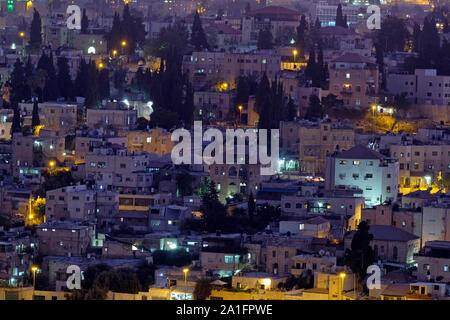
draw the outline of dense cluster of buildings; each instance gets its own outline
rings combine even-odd
[[[65,299],[71,294],[66,285],[68,266],[77,265],[83,271],[102,262],[115,269],[154,265],[151,288],[134,293],[108,292],[107,300],[194,300],[197,282],[207,278],[212,286],[208,299],[373,300],[448,299],[450,279],[450,143],[450,77],[434,69],[417,69],[409,74],[402,66],[410,52],[384,54],[384,69],[379,68],[371,32],[366,26],[368,0],[339,5],[346,18],[347,27],[335,25],[339,1],[282,1],[260,2],[210,1],[206,3],[188,0],[153,1],[125,1],[145,25],[146,41],[156,40],[165,29],[183,20],[189,32],[194,27],[193,11],[201,13],[201,24],[211,43],[209,50],[193,50],[183,56],[180,67],[193,88],[194,119],[209,119],[203,130],[215,128],[222,132],[231,128],[257,129],[260,118],[256,94],[250,94],[245,105],[236,106],[237,78],[244,75],[257,84],[265,74],[270,81],[282,83],[282,96],[296,106],[293,118],[279,121],[280,145],[277,173],[261,176],[261,164],[174,164],[170,153],[177,142],[172,140],[172,129],[152,124],[153,103],[145,93],[135,91],[132,80],[139,68],[158,72],[165,65],[143,46],[128,55],[108,51],[106,36],[112,27],[115,12],[122,12],[124,1],[76,1],[90,20],[87,33],[66,28],[66,7],[74,1],[2,1],[0,63],[3,107],[10,99],[11,77],[17,57],[36,66],[42,53],[26,53],[28,32],[34,9],[40,10],[43,45],[56,58],[66,56],[73,81],[82,61],[93,61],[102,69],[116,55],[121,55],[125,90],[119,89],[111,71],[110,99],[104,99],[97,108],[85,108],[85,97],[37,102],[20,100],[17,111],[6,107],[0,109],[0,299]],[[226,207],[227,216],[243,216],[268,223],[255,232],[212,230],[208,232],[188,226],[201,225],[205,218],[204,195],[210,182],[214,183],[219,201]],[[305,17],[311,27],[319,20],[322,56],[327,75],[327,86],[314,86],[305,76],[310,52],[299,58],[296,47],[297,27]],[[368,223],[373,262],[381,271],[380,286],[375,289],[365,287],[365,279],[350,267],[347,257],[360,226]],[[426,13],[404,14],[411,2],[394,12],[391,5],[381,0],[382,14],[394,13],[407,21],[407,26],[422,21]],[[184,266],[156,263],[161,253],[189,255],[191,261]],[[405,94],[411,104],[403,119],[397,118],[394,96]],[[313,96],[320,99],[324,113],[317,119],[305,119]],[[258,49],[259,35],[268,29],[274,41],[273,49]],[[411,130],[394,130],[396,123],[409,120],[417,125]],[[18,114],[22,128],[34,126],[33,134],[12,130]],[[33,276],[47,279],[45,285],[37,289]],[[381,131],[379,123],[393,121],[390,129]],[[430,6],[414,1],[429,12]],[[235,111],[239,121],[229,121]],[[37,113],[41,124],[33,125]]]

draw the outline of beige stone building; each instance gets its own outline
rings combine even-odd
[[[127,139],[128,152],[136,152],[143,151],[151,153],[156,153],[160,155],[171,153],[173,148],[175,144],[171,139],[171,133],[161,128],[155,128],[148,131],[125,131],[118,133],[121,135],[125,135]]]
[[[426,281],[435,280],[435,281],[448,283],[450,280],[450,241],[428,241],[419,253],[414,256],[417,264],[417,269],[415,273],[419,281]]]
[[[375,225],[370,225],[369,233],[373,235],[373,239],[370,244],[374,251],[375,259],[381,259],[379,260],[406,264],[410,264],[414,262],[414,254],[419,253],[420,243],[420,238],[410,233],[393,226]],[[345,249],[350,249],[352,240],[355,230],[347,234],[344,240],[344,245]]]
[[[330,121],[324,121],[317,123],[303,122],[299,129],[299,137],[294,141],[286,142],[292,145],[296,143],[295,141],[299,140],[299,147],[298,151],[300,163],[300,169],[301,173],[311,175],[322,175],[325,173],[326,161],[326,157],[336,151],[348,150],[354,146],[354,130],[349,124],[332,122]]]
[[[435,184],[439,176],[450,171],[450,144],[415,144],[410,143],[406,144],[392,144],[389,149],[391,156],[399,160],[399,183],[404,193],[419,188],[425,188],[430,187]]]
[[[76,257],[85,255],[93,237],[94,230],[92,226],[86,225],[81,225],[68,222],[46,222],[36,227],[37,236],[39,241],[39,253],[43,255]]]
[[[333,60],[329,64],[329,70],[330,80],[329,91],[344,101],[344,105],[348,107],[353,107],[367,109],[373,105],[376,101],[376,95],[379,89],[379,73],[377,65],[372,60],[355,53],[347,53],[342,56]]]

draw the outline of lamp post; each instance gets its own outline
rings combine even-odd
[[[187,273],[190,271],[188,270],[190,269],[186,268],[184,269],[183,269],[185,284],[185,293],[184,297],[186,301],[187,299],[186,297],[187,293],[186,294],[187,286]]]
[[[34,300],[35,284],[36,276],[36,272],[38,269],[38,267],[36,266],[32,266],[31,269],[33,273],[33,298]]]
[[[292,51],[294,58],[294,62],[296,62],[296,57],[298,53],[298,51],[299,50],[295,49]]]
[[[240,113],[239,122],[241,125],[242,119],[241,120],[242,116],[241,118],[242,114],[242,111],[243,107],[244,106],[240,105],[238,107]]]
[[[127,44],[126,41],[122,41],[121,43],[122,49],[122,56],[124,53],[124,49]]]
[[[343,300],[343,294],[344,284],[344,280],[346,276],[347,275],[343,272],[342,271],[339,275],[339,276],[342,281],[340,281],[341,283],[341,291],[340,289],[341,300]]]

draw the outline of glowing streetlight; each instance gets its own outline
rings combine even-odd
[[[125,42],[127,41],[122,41],[121,45],[124,47],[124,45],[125,47],[127,43]]]
[[[50,161],[49,164],[50,168],[53,168],[55,166],[55,162],[54,161]]]
[[[99,69],[102,69],[104,67],[103,63],[99,63],[98,66]]]
[[[37,266],[33,266],[32,265],[31,270],[33,273],[33,292],[35,289],[35,283],[36,273],[38,269],[38,267]]]
[[[296,61],[296,57],[298,53],[298,50],[296,49],[295,48],[292,52],[292,53],[294,57],[294,61]]]
[[[19,36],[23,38],[25,35],[25,33],[23,31],[19,33]]]
[[[341,300],[343,300],[343,294],[344,284],[344,280],[346,276],[345,272],[341,272],[339,275],[340,279],[342,279],[342,283],[341,281],[342,284],[340,292],[341,296]]]
[[[114,50],[112,51],[114,58],[117,54],[117,50]]]
[[[376,106],[374,105],[372,106],[373,116],[374,116],[376,108]]]
[[[187,294],[186,292],[187,288],[187,275],[189,271],[189,269],[188,268],[184,268],[183,270],[185,283],[185,300],[187,300],[187,296],[186,298]]]
[[[239,121],[241,124],[241,118],[243,107],[244,106],[240,105],[238,107],[240,114]]]

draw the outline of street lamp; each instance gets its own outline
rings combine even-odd
[[[187,288],[187,274],[189,271],[189,269],[188,268],[184,268],[183,270],[185,282],[185,300],[187,300],[187,296],[186,298],[187,294],[186,292]]]
[[[241,105],[238,106],[238,107],[240,114],[239,123],[241,123],[242,122],[241,118],[243,106]]]
[[[98,66],[99,69],[102,69],[104,67],[103,63],[99,63]]]
[[[122,41],[121,43],[122,49],[122,56],[124,53],[124,49],[127,44],[127,42],[126,41]]]
[[[38,269],[38,267],[37,266],[33,266],[32,265],[31,270],[33,273],[33,295],[34,297],[35,286],[36,272]]]
[[[19,35],[22,39],[25,35],[25,34],[23,31],[19,33]]]
[[[292,51],[294,58],[294,63],[296,61],[296,57],[298,53],[298,51],[299,50],[295,49]]]
[[[343,294],[344,284],[344,280],[346,276],[345,272],[341,272],[339,275],[340,279],[342,279],[342,286],[340,292],[341,296],[341,300],[343,300]]]
[[[54,168],[55,166],[55,162],[54,161],[50,161],[49,164],[50,168]]]
[[[374,105],[372,106],[373,116],[375,116],[375,114],[376,106]]]
[[[117,50],[113,50],[112,53],[113,53],[113,57],[115,57],[117,54]]]

